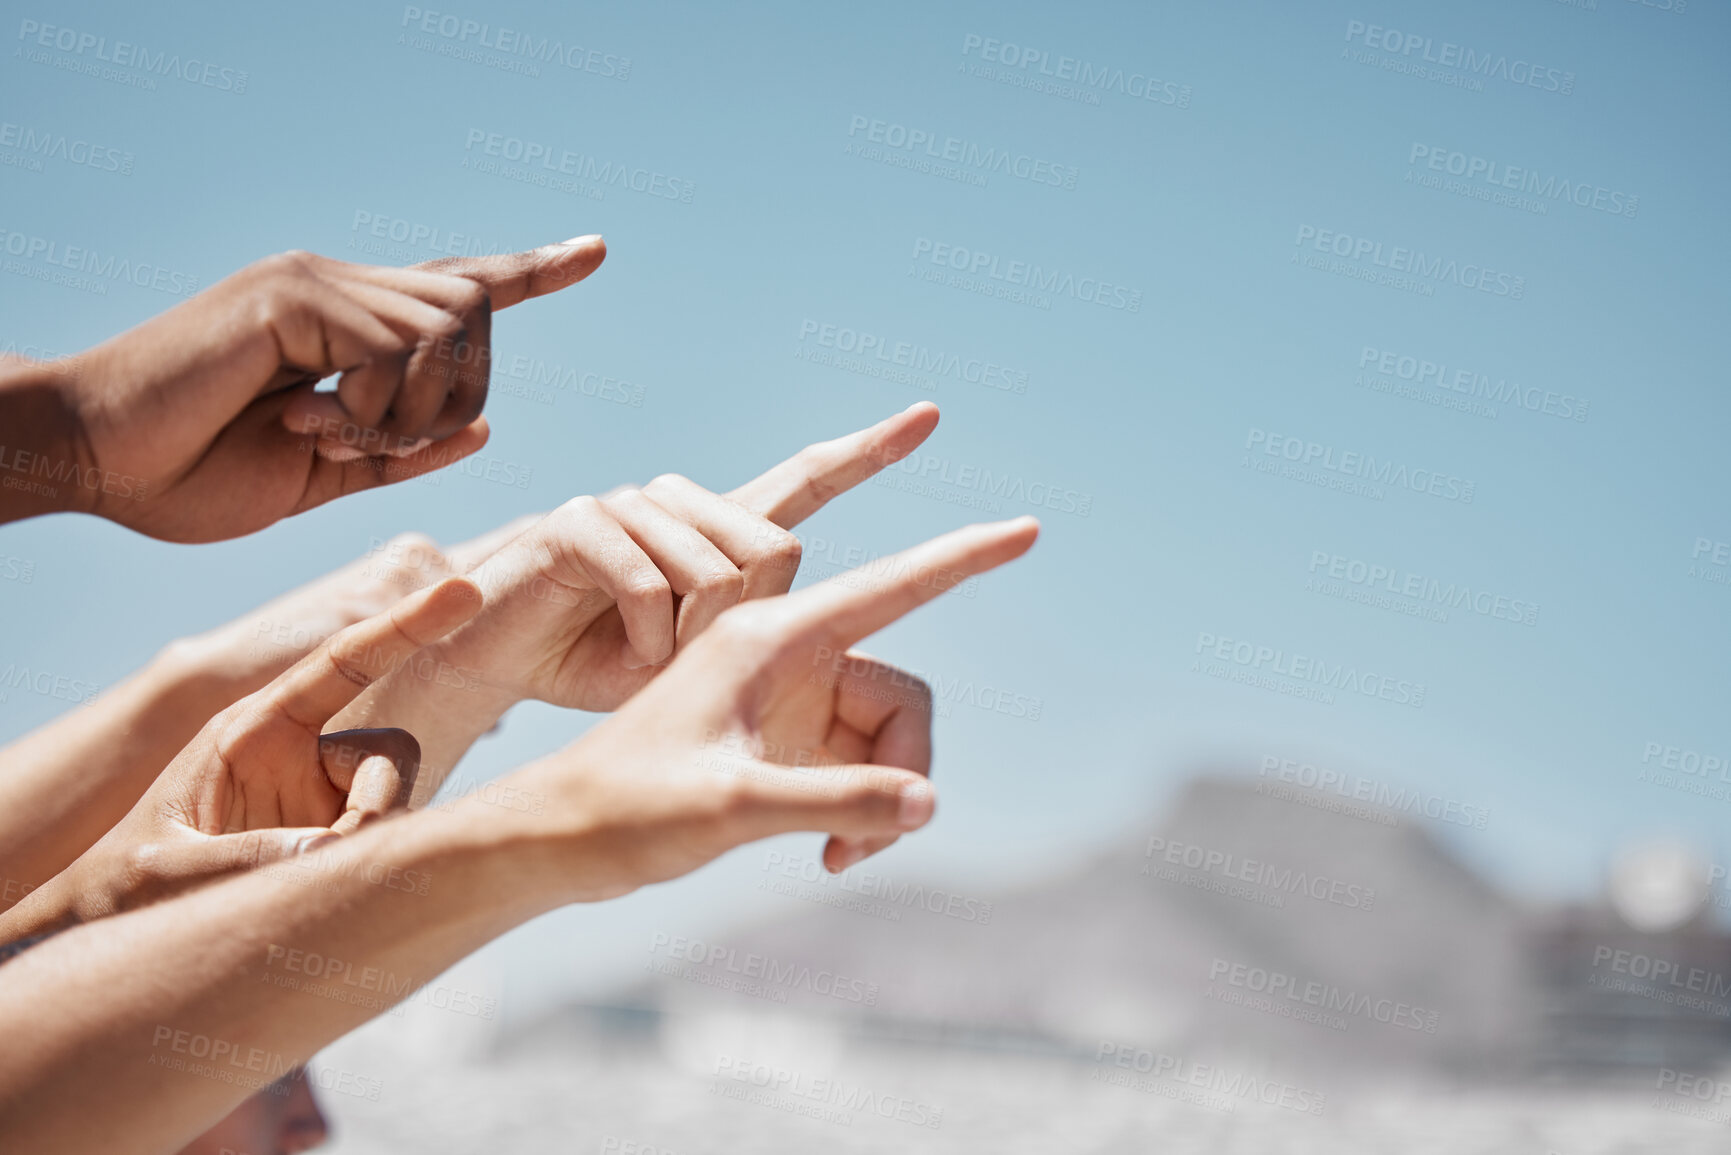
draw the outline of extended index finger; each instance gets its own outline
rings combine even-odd
[[[854,644],[971,577],[1016,559],[1030,548],[1039,534],[1039,523],[1031,516],[968,526],[786,596],[782,612],[791,616],[783,621],[797,632],[814,632],[826,635],[837,649]]]
[[[273,682],[260,695],[300,726],[317,729],[377,680],[403,665],[406,659],[470,619],[482,606],[481,590],[467,578],[455,577],[405,598],[388,610],[338,632]]]
[[[865,481],[889,465],[901,460],[927,439],[939,420],[938,407],[930,402],[919,402],[898,414],[868,428],[843,437],[810,445],[790,458],[728,494],[731,499],[786,530],[815,513],[836,496]]]
[[[416,269],[464,277],[479,283],[488,290],[491,308],[495,311],[566,287],[589,276],[606,258],[606,244],[599,235],[586,235],[563,242],[514,253],[469,257],[440,258],[409,267]]]

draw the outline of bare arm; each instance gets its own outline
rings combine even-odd
[[[150,664],[84,706],[75,708],[0,751],[0,914],[64,869],[119,823],[173,759],[216,714],[259,689],[336,632],[387,609],[412,592],[472,566],[498,546],[502,537],[491,534],[454,548],[447,558],[430,540],[415,534],[379,542],[367,556],[283,595],[236,620],[203,634],[171,643]]]
[[[931,818],[929,693],[916,680],[850,650],[853,644],[970,575],[1005,563],[1030,547],[1037,527],[1025,520],[960,530],[890,559],[888,572],[858,571],[794,594],[731,609],[629,705],[569,748],[512,774],[510,785],[548,798],[544,813],[531,815],[473,800],[448,812],[428,811],[382,821],[311,855],[61,934],[0,968],[0,1139],[16,1150],[171,1151],[245,1098],[380,1009],[313,997],[267,981],[276,952],[301,949],[421,982],[508,928],[564,903],[603,900],[684,875],[743,843],[789,831],[814,830],[872,845],[923,825]]]

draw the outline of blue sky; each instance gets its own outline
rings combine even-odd
[[[0,137],[1,230],[151,263],[205,282],[287,247],[394,265],[438,254],[428,243],[508,250],[601,231],[612,255],[592,281],[499,318],[497,360],[528,377],[495,380],[487,458],[524,487],[461,474],[359,496],[232,543],[181,548],[68,516],[0,528],[0,557],[30,564],[32,581],[0,580],[2,660],[110,684],[172,637],[215,625],[407,528],[455,541],[525,512],[672,469],[726,488],[797,449],[930,397],[945,418],[913,469],[842,499],[809,525],[813,559],[890,551],[976,517],[1044,511],[1045,536],[1029,558],[886,632],[872,649],[958,687],[938,734],[941,819],[885,857],[885,868],[984,889],[1046,874],[1114,836],[1146,832],[1162,798],[1197,769],[1303,759],[1490,809],[1486,829],[1440,833],[1511,890],[1548,898],[1595,893],[1607,857],[1631,838],[1674,830],[1725,862],[1731,806],[1636,781],[1647,744],[1730,754],[1731,590],[1724,565],[1690,576],[1698,541],[1731,542],[1724,487],[1725,152],[1727,15],[1710,5],[1353,2],[1304,4],[984,5],[639,4],[627,11],[511,2],[451,10],[389,4],[180,5],[164,16],[113,3],[47,4],[9,16],[0,123],[100,146],[98,164],[32,158]],[[606,909],[561,912],[492,949],[519,989],[555,994],[638,958],[647,927],[708,925],[754,911],[750,855]],[[120,282],[98,293],[41,281],[42,262],[13,256],[0,274],[0,349],[75,351],[165,309],[172,296]],[[1531,626],[1456,606],[1441,623],[1305,589],[1338,560],[1342,575],[1372,566],[1538,609]],[[1345,691],[1329,704],[1209,676],[1239,644],[1425,687],[1420,707]],[[997,368],[1002,388],[939,372],[910,383],[832,364],[853,333]],[[493,775],[569,740],[589,719],[526,707],[476,750],[469,774]],[[535,149],[657,175],[656,189],[556,183],[506,158]],[[0,706],[0,739],[46,721],[62,703],[15,691]],[[97,61],[94,41],[137,43],[195,78]],[[967,695],[987,685],[1041,704],[1037,721],[980,709]],[[1012,286],[1012,266],[1038,266],[1050,290],[1032,302],[981,294]],[[565,49],[529,76],[500,27]],[[1347,472],[1392,467],[1380,496],[1341,491]],[[1312,460],[1311,481],[1279,475],[1286,453]],[[579,387],[523,397],[549,371]],[[1042,92],[1085,71],[1102,86]]]

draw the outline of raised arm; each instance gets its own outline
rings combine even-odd
[[[928,772],[930,701],[917,682],[850,651],[854,643],[960,581],[1021,555],[1038,532],[1031,518],[961,530],[827,583],[729,610],[625,708],[573,745],[510,776],[509,784],[547,797],[543,814],[526,814],[473,800],[449,812],[429,811],[381,821],[312,856],[234,878],[144,910],[71,929],[0,968],[0,1126],[0,1144],[15,1150],[171,1151],[251,1093],[380,1010],[308,995],[263,980],[287,949],[311,951],[414,983],[427,981],[494,936],[561,903],[602,900],[687,873],[740,844],[787,831],[816,830],[864,841],[891,837],[927,823],[935,807]]]
[[[389,608],[413,590],[472,568],[521,526],[514,525],[443,552],[425,536],[405,535],[379,544],[369,555],[279,597],[240,618],[202,634],[171,643],[142,670],[0,751],[0,913],[68,866],[122,819],[174,758],[216,714],[259,689],[338,631]]]
[[[10,358],[0,363],[0,522],[65,510],[94,513],[166,541],[211,541],[241,536],[345,494],[413,477],[474,453],[488,438],[481,412],[489,389],[491,313],[571,284],[598,268],[606,252],[599,236],[588,236],[520,253],[439,260],[408,268],[369,267],[295,251],[256,262],[168,311],[79,355],[47,363]],[[320,379],[340,374],[335,392],[316,392]]]
[[[801,546],[790,530],[834,499],[915,450],[932,432],[940,417],[935,405],[922,402],[863,430],[812,445],[724,496],[678,475],[664,475],[642,487],[572,500],[526,529],[469,574],[484,592],[485,605],[477,617],[430,652],[465,679],[435,686],[400,674],[383,680],[337,719],[341,727],[395,726],[416,734],[423,753],[415,801],[428,801],[473,742],[519,700],[530,699],[596,712],[614,711],[660,672],[669,660],[733,604],[786,593],[797,574]]]

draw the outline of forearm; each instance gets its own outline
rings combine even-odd
[[[552,855],[497,808],[475,806],[397,818],[348,837],[331,850],[220,883],[144,910],[75,928],[28,951],[0,969],[0,1029],[11,1042],[0,1051],[0,1148],[23,1150],[173,1151],[244,1098],[383,1009],[323,997],[269,981],[292,949],[393,977],[389,988],[406,994],[482,944],[562,901],[550,884],[562,875]]]
[[[0,523],[56,512],[94,510],[101,483],[91,486],[94,461],[84,440],[73,399],[77,371],[75,361],[40,362],[0,358]]]
[[[196,641],[171,645],[147,666],[83,707],[73,709],[0,751],[0,872],[6,881],[0,891],[0,912],[67,866],[120,821],[172,759],[216,713],[256,687],[201,652]]]

